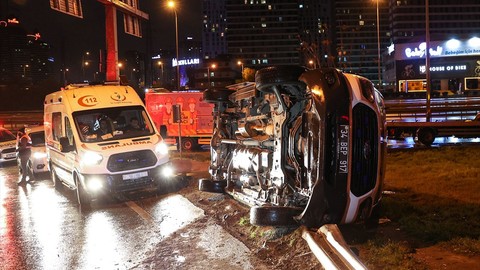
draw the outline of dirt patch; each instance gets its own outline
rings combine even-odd
[[[227,195],[203,192],[198,191],[198,178],[209,178],[208,169],[209,162],[190,161],[185,162],[192,173],[188,173],[187,185],[178,192],[187,198],[196,206],[204,210],[206,217],[222,227],[251,250],[253,255],[252,262],[256,261],[259,268],[276,269],[322,269],[321,265],[311,251],[306,242],[301,237],[300,228],[290,228],[257,227],[249,224],[249,208],[231,198]],[[468,257],[444,249],[438,246],[430,246],[410,237],[402,231],[398,225],[387,219],[380,219],[380,225],[372,227],[366,227],[362,224],[339,226],[346,241],[364,264],[370,269],[385,269],[385,265],[375,261],[370,261],[371,254],[368,248],[368,242],[380,239],[387,239],[404,245],[408,251],[408,256],[416,262],[403,267],[401,266],[395,269],[475,269],[480,263],[480,256]]]

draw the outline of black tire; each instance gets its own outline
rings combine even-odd
[[[203,92],[203,97],[204,101],[209,103],[228,102],[229,100],[229,96],[236,91],[225,89],[208,89]]]
[[[193,138],[182,138],[181,141],[181,147],[183,151],[191,151],[195,149],[197,145],[197,140]]]
[[[295,226],[299,225],[294,217],[298,215],[302,212],[302,208],[291,207],[269,206],[255,206],[250,209],[250,224],[258,226]]]
[[[206,179],[202,178],[203,179],[199,179],[199,190],[201,191],[215,193],[225,193],[225,189],[227,185],[227,181],[214,181],[210,179]]]
[[[428,128],[419,128],[417,132],[417,137],[420,142],[426,146],[431,146],[435,139],[436,134],[434,129],[430,128],[426,127]]]
[[[273,66],[258,70],[255,75],[256,88],[260,91],[269,93],[273,91],[271,87],[275,85],[300,85],[305,84],[298,80],[301,74],[305,72],[305,68],[298,66]]]
[[[76,177],[75,182],[77,187],[76,190],[77,200],[79,204],[82,208],[86,208],[90,207],[91,199],[90,195],[87,193],[84,187],[80,181]]]
[[[56,174],[53,168],[51,170],[51,178],[54,186],[56,190],[61,190],[63,189],[63,185]]]

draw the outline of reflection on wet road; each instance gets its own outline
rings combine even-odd
[[[134,267],[164,238],[203,215],[203,211],[193,205],[181,195],[169,195],[159,196],[152,194],[135,200],[127,201],[116,198],[109,198],[95,202],[90,211],[81,211],[76,203],[74,192],[66,189],[60,192],[54,189],[51,181],[47,180],[34,182],[23,187],[17,186],[18,175],[16,165],[3,165],[0,170],[0,269],[126,269]]]

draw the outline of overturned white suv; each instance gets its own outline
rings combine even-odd
[[[256,71],[255,83],[243,83],[231,86],[226,89],[209,89],[204,92],[204,99],[215,104],[214,113],[214,132],[211,142],[211,162],[209,170],[212,179],[199,179],[199,190],[211,192],[226,192],[250,207],[250,223],[261,226],[287,226],[301,224],[311,227],[318,227],[327,223],[350,223],[367,219],[380,201],[384,174],[384,159],[386,148],[385,112],[382,97],[370,81],[360,76],[344,73],[332,68],[309,70],[296,66],[273,66]]]

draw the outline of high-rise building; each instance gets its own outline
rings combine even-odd
[[[258,69],[263,66],[293,64],[299,64],[299,46],[300,42],[299,37],[299,18],[298,5],[297,1],[280,0],[276,1],[258,0],[252,0],[248,1],[240,0],[226,0],[226,6],[227,24],[228,28],[227,35],[228,52],[234,60],[236,58],[242,61],[244,65]]]
[[[459,37],[466,36],[480,32],[480,1],[476,0],[433,0],[429,2],[429,21],[430,35],[432,40],[436,40],[450,38],[454,36]],[[406,1],[390,0],[389,4],[390,20],[390,26],[392,33],[392,43],[402,43],[416,41],[424,41],[426,32],[425,7],[425,1]]]
[[[203,0],[202,4],[203,14],[203,25],[202,38],[203,58],[214,58],[220,55],[226,54],[227,52],[226,33],[227,29],[226,22],[225,0]]]
[[[428,10],[429,46],[427,50],[427,35],[426,5],[425,1],[401,1],[389,0],[391,43],[388,50],[385,54],[385,81],[388,89],[394,92],[419,93],[425,93],[427,88],[426,75],[426,55],[428,50],[431,61],[429,66],[430,78],[430,87],[433,96],[447,90],[456,93],[480,93],[480,44],[480,0],[441,0],[429,1]]]
[[[347,72],[361,75],[371,80],[374,84],[378,85],[381,80],[383,71],[381,55],[386,49],[389,43],[389,38],[390,34],[388,22],[388,3],[384,0],[361,1],[355,0],[334,0],[335,20],[335,42],[337,50],[337,67]]]

